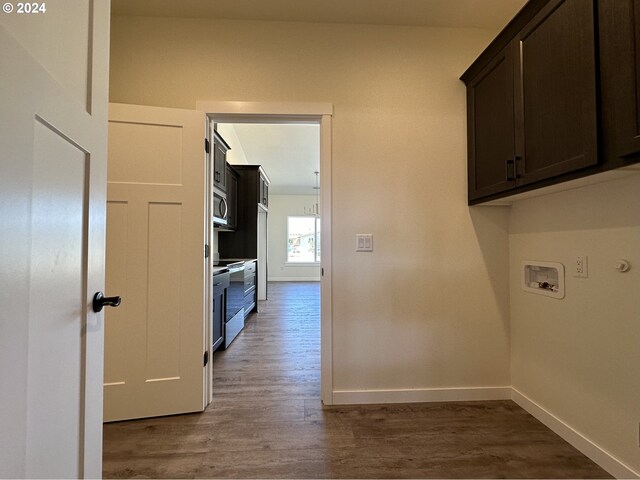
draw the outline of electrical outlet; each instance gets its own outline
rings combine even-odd
[[[588,278],[588,256],[577,256],[575,260],[574,267],[574,272],[573,276],[579,278]]]

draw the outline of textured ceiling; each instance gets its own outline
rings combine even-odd
[[[361,24],[426,26],[439,27],[459,27],[501,29],[527,1],[525,0],[112,0],[112,12],[116,15],[128,15],[219,19]]]

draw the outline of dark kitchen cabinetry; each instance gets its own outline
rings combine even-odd
[[[504,44],[501,49],[487,58],[482,55],[462,77],[467,85],[469,168],[469,200],[472,201],[598,164],[596,92],[595,9],[593,0],[553,0],[546,2],[530,2],[519,15],[521,25]]]
[[[640,0],[530,0],[526,5],[461,77],[467,86],[468,164],[469,204],[476,204],[616,168],[636,160],[640,147],[640,117],[638,69],[638,24]]]
[[[226,168],[227,163],[226,160],[227,151],[231,149],[229,146],[216,130],[213,130],[213,150],[214,166],[213,177],[214,187],[217,188],[223,192],[226,192],[227,187],[226,180],[227,179]]]
[[[598,160],[596,94],[595,9],[594,0],[552,0],[542,9],[516,37],[515,47],[521,63],[516,70],[515,97],[516,121],[516,185],[524,185],[597,164]]]
[[[474,199],[501,192],[515,187],[515,133],[513,49],[505,48],[469,82],[467,87],[468,133],[468,174],[469,198]]]
[[[212,334],[213,338],[212,347],[212,353],[224,343],[224,333],[226,296],[226,292],[230,282],[230,274],[227,272],[213,274],[212,299]]]
[[[604,138],[611,140],[604,145],[604,158],[610,162],[617,162],[620,166],[637,159],[640,154],[640,0],[599,0],[599,15],[600,71],[602,107],[602,121]]]
[[[228,230],[235,230],[237,227],[238,218],[237,211],[238,183],[238,174],[233,167],[228,164],[226,166],[226,184],[227,216],[227,224],[223,227]]]
[[[237,226],[235,231],[226,231],[222,228],[218,237],[218,248],[221,258],[257,259],[256,276],[256,282],[259,300],[266,300],[267,282],[267,233],[266,226],[268,210],[268,193],[269,179],[260,165],[232,165],[238,174],[237,213]]]
[[[254,165],[233,165],[238,174],[237,217],[237,229],[233,232],[224,232],[219,235],[219,248],[220,256],[224,258],[258,258],[259,237],[258,232],[258,212],[266,210],[264,203],[268,204],[268,198],[263,198],[268,184],[268,178],[260,166]],[[262,186],[263,180],[266,185]]]

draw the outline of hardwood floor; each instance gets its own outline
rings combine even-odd
[[[203,413],[106,424],[104,430],[104,477],[195,478],[613,478],[511,401],[410,404],[322,407],[320,400],[320,356],[319,283],[270,283],[270,300],[261,304],[261,312],[249,319],[245,329],[228,350],[214,355],[214,401]]]

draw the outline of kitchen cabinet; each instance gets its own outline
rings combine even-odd
[[[226,190],[227,212],[227,224],[222,228],[229,230],[235,230],[237,227],[237,218],[238,220],[237,209],[238,183],[238,174],[230,164],[226,164],[225,175],[226,173]]]
[[[468,204],[480,203],[613,169],[637,161],[640,154],[640,78],[638,69],[640,0],[530,0],[525,6],[461,77],[467,86],[468,165]]]
[[[515,187],[515,127],[514,92],[513,49],[505,48],[488,63],[469,83],[467,87],[468,129],[469,134],[468,145],[468,176],[469,198],[474,199],[501,192]]]
[[[212,128],[214,165],[213,176],[214,187],[223,192],[226,192],[227,186],[226,181],[227,177],[226,162],[227,151],[231,149],[229,146],[218,132]]]
[[[233,165],[238,174],[237,217],[237,227],[235,231],[225,231],[221,229],[218,238],[218,248],[221,258],[248,258],[257,259],[256,273],[258,294],[258,300],[266,300],[267,290],[267,237],[268,191],[269,179],[263,168],[258,165]]]
[[[212,297],[212,353],[220,347],[224,341],[225,308],[226,302],[226,292],[230,282],[230,274],[227,272],[213,274]]]
[[[597,164],[598,158],[596,100],[595,6],[593,0],[555,0],[549,2],[516,37],[515,46],[520,62],[516,69],[515,82],[516,135],[516,186],[524,185]]]
[[[595,9],[593,0],[553,0],[546,2],[530,2],[519,15],[526,17],[519,28],[504,44],[491,58],[481,57],[462,77],[467,86],[469,168],[468,173],[470,202],[598,164],[597,99],[596,90]]]
[[[600,0],[599,7],[600,76],[602,93],[602,115],[603,135],[610,140],[604,147],[604,156],[607,161],[623,165],[637,159],[640,154],[640,0]]]

